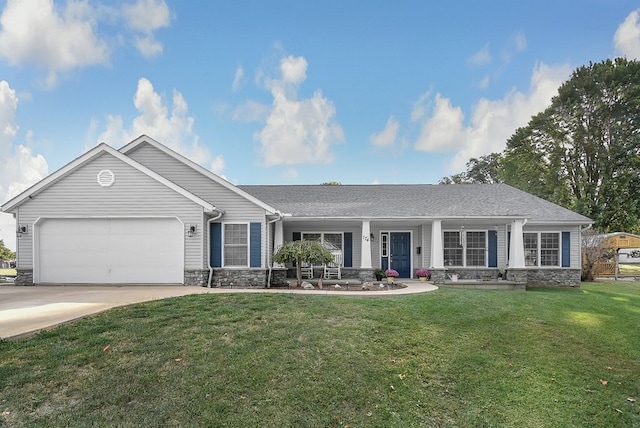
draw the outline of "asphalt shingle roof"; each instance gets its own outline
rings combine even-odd
[[[534,222],[557,222],[590,223],[590,219],[574,212],[505,184],[449,184],[445,185],[414,184],[410,185],[341,185],[337,186],[319,185],[251,185],[238,187],[262,201],[293,217],[352,217],[387,218],[434,217],[439,218],[513,216],[524,216]]]

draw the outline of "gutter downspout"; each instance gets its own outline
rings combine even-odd
[[[207,221],[207,245],[208,251],[207,266],[209,270],[209,274],[208,278],[207,287],[211,289],[211,282],[213,274],[213,268],[211,265],[211,248],[210,241],[211,237],[210,232],[210,227],[211,223],[216,221],[220,219],[224,214],[224,212],[214,208],[218,213],[216,216],[208,220]]]
[[[267,284],[267,288],[271,287],[272,265],[272,251],[268,251],[268,257],[267,264],[269,272],[268,275]],[[279,216],[275,219],[267,222],[267,242],[269,242],[269,225],[270,225],[282,219],[283,217],[282,213],[278,211],[275,213]]]

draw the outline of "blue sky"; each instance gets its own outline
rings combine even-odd
[[[556,1],[379,1],[331,0],[327,1],[99,0],[12,0],[0,2],[0,130],[0,204],[102,141],[119,148],[144,132],[236,184],[316,184],[334,180],[345,184],[396,183],[437,183],[441,177],[464,170],[467,159],[502,150],[508,137],[533,115],[547,107],[558,87],[576,67],[616,56],[640,57],[640,9],[635,1],[615,0]],[[7,214],[0,214],[0,239],[15,249],[15,225]]]

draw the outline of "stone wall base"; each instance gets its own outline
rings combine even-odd
[[[528,274],[527,288],[546,287],[580,287],[581,283],[581,269],[532,269],[531,268],[527,269]]]
[[[212,287],[222,286],[223,287],[244,287],[248,288],[255,287],[263,288],[268,286],[269,269],[249,269],[241,270],[218,268],[214,268],[214,271],[211,283]],[[283,286],[287,285],[286,277],[287,271],[286,269],[275,268],[271,270],[271,286]],[[207,287],[207,278],[203,285]]]
[[[33,270],[31,269],[17,269],[17,276],[15,281],[15,285],[20,286],[32,286],[34,285],[33,278]]]

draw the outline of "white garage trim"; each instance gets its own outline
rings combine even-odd
[[[76,284],[184,284],[184,269],[185,239],[184,225],[180,219],[175,217],[57,217],[53,218],[39,218],[34,224],[34,283]]]

